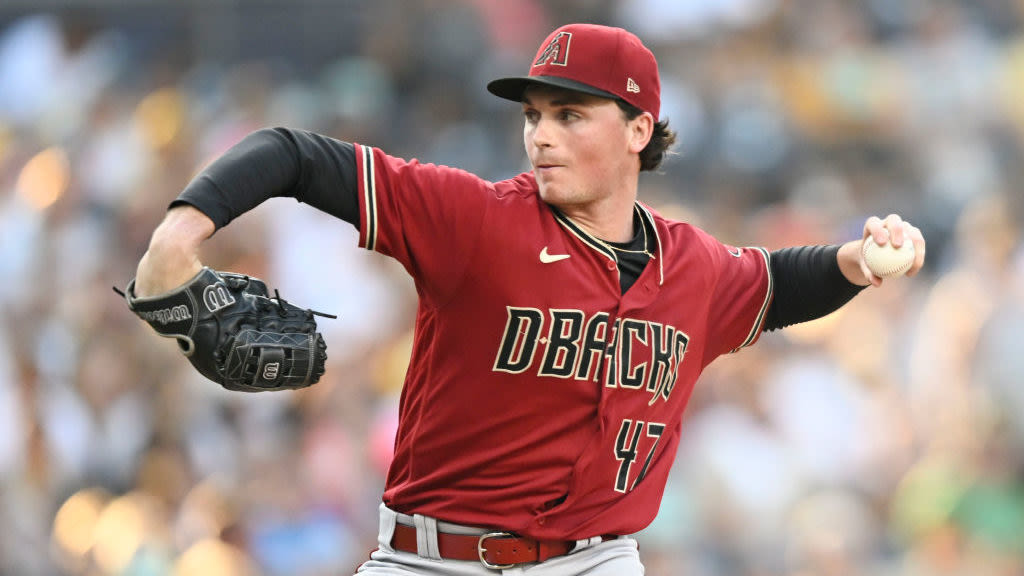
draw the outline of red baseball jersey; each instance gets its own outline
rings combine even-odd
[[[712,359],[756,341],[773,294],[766,250],[728,247],[693,225],[666,219],[638,203],[639,210],[657,233],[654,257],[627,293],[621,294],[616,257],[610,247],[541,200],[532,173],[494,184],[462,170],[397,159],[371,147],[356,145],[361,215],[360,245],[399,260],[414,279],[419,298],[413,350],[400,402],[400,422],[383,500],[393,509],[468,525],[498,528],[537,538],[580,539],[603,534],[632,534],[646,527],[655,518],[679,440],[682,415],[698,375]]]

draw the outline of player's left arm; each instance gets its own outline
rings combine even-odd
[[[925,241],[919,229],[894,214],[882,219],[873,216],[864,223],[862,238],[841,245],[821,246],[805,246],[786,248],[771,252],[770,266],[774,287],[774,297],[765,318],[763,330],[768,331],[819,318],[831,313],[847,303],[868,285],[881,286],[882,279],[869,272],[861,249],[865,239],[871,238],[878,244],[892,243],[893,247],[900,247],[906,242],[912,242],[915,249],[914,261],[906,275],[915,275],[923,267],[925,252]]]

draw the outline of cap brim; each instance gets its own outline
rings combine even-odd
[[[620,99],[616,95],[577,81],[555,76],[527,76],[523,77],[512,77],[496,79],[487,84],[487,90],[498,97],[517,102],[522,101],[524,91],[531,85],[539,84],[577,91],[597,96],[613,99]]]

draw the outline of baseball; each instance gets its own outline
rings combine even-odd
[[[862,255],[869,270],[878,277],[885,278],[900,276],[909,270],[914,261],[915,254],[913,242],[907,238],[899,248],[894,248],[890,242],[880,246],[870,237],[863,241]]]

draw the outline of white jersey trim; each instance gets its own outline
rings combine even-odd
[[[378,215],[375,182],[374,155],[371,148],[366,146],[360,146],[363,155],[362,172],[365,213],[365,249],[375,252],[377,241]]]
[[[557,222],[590,247],[599,252],[614,262],[618,262],[614,252],[606,245],[598,239],[584,230],[567,216],[555,207],[548,205],[555,216]]]
[[[656,223],[653,216],[649,211],[648,208],[639,202],[635,202],[642,215],[647,219],[654,234],[656,246],[655,254],[659,255],[659,257],[654,259],[658,260],[659,270],[659,286],[664,285],[664,271],[663,260],[665,259],[660,257],[663,253],[661,240]]]
[[[745,341],[731,352],[735,352],[743,348],[751,345],[757,338],[763,326],[766,314],[769,306],[772,300],[774,287],[770,264],[770,254],[765,248],[759,247],[750,247],[749,249],[758,251],[762,256],[765,263],[767,279],[767,287],[762,305],[756,317],[752,327]]]

